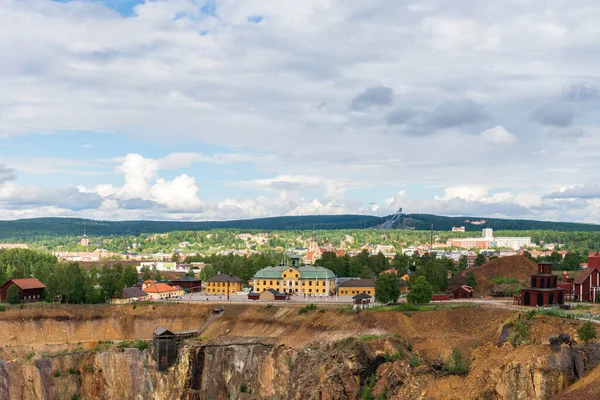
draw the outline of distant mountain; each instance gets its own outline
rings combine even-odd
[[[290,216],[228,221],[188,222],[160,221],[100,221],[72,218],[42,218],[0,221],[0,240],[13,239],[24,239],[43,236],[79,236],[83,234],[85,224],[87,232],[90,236],[129,235],[138,235],[142,233],[163,233],[172,231],[222,229],[267,230],[312,230],[377,228],[393,217],[377,217],[365,215],[319,215],[315,216]],[[465,226],[466,231],[479,231],[483,228],[492,228],[496,230],[545,230],[568,231],[600,231],[600,225],[573,223],[470,217],[448,217],[426,214],[402,214],[394,220],[392,228],[403,229],[430,230],[432,223],[434,230],[450,231],[453,226]]]

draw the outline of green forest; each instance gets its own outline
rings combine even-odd
[[[391,217],[379,217],[364,215],[344,215],[320,216],[292,216],[226,221],[188,222],[158,221],[101,221],[70,218],[38,218],[7,221],[0,221],[0,241],[26,241],[42,237],[75,237],[82,236],[85,228],[88,235],[97,237],[118,236],[138,236],[143,234],[162,233],[177,231],[199,231],[231,229],[242,230],[251,230],[267,232],[274,231],[346,230],[356,230],[368,228],[375,228]],[[396,226],[411,229],[428,231],[432,228],[437,231],[450,231],[453,226],[465,226],[467,232],[479,232],[483,227],[506,231],[538,230],[568,232],[600,232],[600,225],[575,223],[486,218],[486,223],[482,225],[473,225],[464,221],[480,221],[482,217],[449,217],[426,214],[405,214],[399,220]]]

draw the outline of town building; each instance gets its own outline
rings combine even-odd
[[[573,301],[582,302],[596,302],[598,298],[598,294],[600,291],[600,267],[590,267],[588,262],[588,267],[583,270],[575,279],[573,282]]]
[[[143,301],[150,300],[150,296],[139,287],[127,287],[123,289],[121,298],[115,298],[111,299],[111,304],[126,304],[133,303],[139,301]]]
[[[5,249],[27,249],[30,247],[26,244],[22,244],[8,243],[1,243],[0,246],[0,250]]]
[[[300,256],[291,257],[291,265],[287,266],[282,265],[273,267],[267,267],[257,271],[252,280],[253,291],[260,293],[269,289],[274,289],[280,292],[290,294],[296,294],[321,295],[328,296],[334,293],[336,276],[331,270],[323,267],[305,265],[300,267]]]
[[[289,295],[278,291],[274,289],[268,289],[260,293],[248,293],[248,299],[251,300],[274,301],[281,301],[289,299]]]
[[[531,237],[494,237],[492,228],[484,228],[482,231],[482,237],[478,238],[452,238],[447,241],[445,246],[452,247],[458,247],[467,249],[476,248],[480,249],[499,248],[509,248],[515,250],[532,246],[532,242]]]
[[[351,280],[348,280],[339,285],[338,290],[338,296],[354,296],[363,293],[371,296],[375,296],[375,279],[355,279]]]
[[[465,228],[464,226],[456,227],[453,226],[452,228],[452,232],[465,232]]]
[[[25,278],[23,279],[13,279],[8,281],[1,286],[0,287],[0,302],[6,302],[8,289],[13,285],[17,287],[19,291],[19,302],[33,302],[42,301],[44,297],[44,290],[47,287],[36,278]]]
[[[457,299],[473,298],[473,288],[470,286],[466,285],[462,285],[452,290],[452,298]]]
[[[184,295],[183,289],[179,287],[173,286],[163,283],[156,282],[152,280],[147,280],[142,283],[142,290],[147,293],[150,300],[160,300],[169,299],[175,297],[180,297]]]
[[[557,304],[564,304],[564,291],[557,286],[558,282],[558,276],[552,273],[552,263],[543,262],[538,264],[538,273],[531,275],[530,282],[530,287],[522,289],[521,296],[515,298],[515,303],[527,306],[543,306]]]
[[[232,274],[217,274],[210,278],[206,282],[206,294],[235,294],[242,291],[242,287],[244,282],[243,280],[237,277]]]
[[[200,279],[187,275],[173,280],[171,280],[171,284],[179,286],[184,289],[188,293],[198,292],[202,291],[202,282]]]

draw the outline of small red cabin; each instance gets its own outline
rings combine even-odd
[[[37,279],[35,278],[27,278],[23,279],[17,279],[9,280],[0,287],[0,302],[7,302],[7,292],[9,287],[15,285],[19,290],[19,298],[20,302],[31,302],[42,301],[44,297],[43,293],[46,286]]]
[[[473,296],[473,289],[471,286],[465,285],[461,285],[463,286],[458,287],[453,290],[452,291],[452,298],[457,299],[468,298],[472,298]]]

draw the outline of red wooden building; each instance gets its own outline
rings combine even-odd
[[[453,290],[452,291],[452,298],[457,299],[468,298],[472,298],[473,296],[473,289],[471,286],[463,285],[459,287],[458,287]]]
[[[14,285],[19,289],[19,298],[21,302],[31,302],[42,301],[44,297],[43,293],[46,286],[38,280],[34,278],[26,278],[22,279],[17,279],[9,280],[0,287],[0,302],[7,302],[7,294],[8,288]]]
[[[597,293],[600,292],[600,265],[596,267],[591,266],[590,262],[588,262],[588,267],[581,271],[573,283],[573,300],[581,302],[595,302],[597,297]]]
[[[564,292],[562,288],[557,287],[558,281],[558,275],[552,273],[552,263],[543,262],[538,264],[538,273],[531,275],[530,282],[530,287],[522,289],[521,297],[516,299],[518,304],[521,304],[527,306],[543,306],[557,304],[564,304]]]

